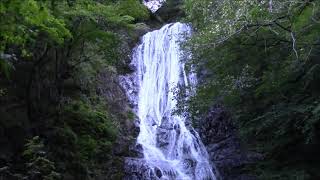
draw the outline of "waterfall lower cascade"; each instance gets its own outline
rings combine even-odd
[[[136,48],[133,58],[136,68],[137,84],[139,91],[137,100],[137,114],[140,120],[139,126],[140,132],[137,139],[137,143],[142,147],[143,157],[143,161],[148,168],[143,170],[145,175],[137,178],[126,178],[129,179],[149,179],[172,180],[215,180],[216,178],[209,162],[207,153],[196,131],[191,127],[190,123],[186,123],[186,118],[171,114],[176,105],[176,101],[172,89],[178,85],[188,85],[188,77],[180,60],[179,41],[183,40],[185,36],[181,35],[190,33],[190,26],[181,23],[167,24],[159,30],[148,33],[143,36],[142,43]]]

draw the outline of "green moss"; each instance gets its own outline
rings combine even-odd
[[[147,8],[138,1],[140,0],[120,0],[119,3],[119,8],[120,12],[126,13],[128,15],[127,18],[128,18],[132,17],[134,21],[135,20],[147,20],[149,17],[149,12]]]
[[[79,149],[78,153],[80,154],[80,158],[84,161],[87,161],[91,159],[96,155],[98,147],[98,143],[97,143],[96,139],[93,138],[89,135],[83,135],[78,138],[77,145],[77,149]]]
[[[127,118],[131,120],[134,120],[136,117],[135,113],[131,111],[130,110],[127,114]]]

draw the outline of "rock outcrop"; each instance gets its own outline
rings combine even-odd
[[[155,16],[157,16],[160,21],[168,23],[177,22],[184,16],[184,13],[182,9],[183,1],[181,0],[167,0],[160,9],[155,12]]]
[[[207,116],[199,121],[199,127],[198,131],[201,138],[208,151],[211,160],[215,165],[220,175],[221,179],[226,180],[252,180],[256,178],[248,174],[242,170],[245,166],[256,162],[263,157],[259,154],[250,152],[241,144],[237,129],[235,125],[233,124],[232,119],[226,110],[222,107],[213,107],[209,112]]]

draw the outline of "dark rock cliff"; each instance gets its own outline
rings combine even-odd
[[[183,1],[181,0],[167,0],[160,9],[155,12],[155,15],[160,21],[168,23],[177,22],[185,15],[182,9]]]
[[[206,147],[210,157],[211,162],[215,165],[222,180],[252,180],[256,178],[249,175],[244,169],[245,166],[256,162],[263,157],[259,154],[253,153],[248,151],[241,143],[236,126],[233,124],[232,119],[229,115],[227,111],[222,107],[213,107],[209,112],[205,118],[199,120],[199,134],[203,142]]]

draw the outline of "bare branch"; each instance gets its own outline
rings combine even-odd
[[[296,49],[296,39],[293,32],[291,32],[292,43],[293,49],[295,53],[297,60],[299,58],[298,53]]]

